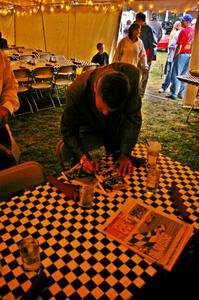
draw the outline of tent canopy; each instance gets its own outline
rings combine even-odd
[[[14,6],[19,7],[24,7],[22,8],[33,6],[31,7],[43,6],[43,9],[50,7],[56,7],[56,5],[73,7],[79,5],[86,5],[91,7],[94,6],[111,6],[111,9],[122,9],[122,7],[127,6],[132,9],[136,11],[143,10],[147,10],[162,11],[167,10],[180,11],[193,10],[198,7],[198,0],[179,0],[175,1],[171,0],[12,0],[14,1],[0,0],[0,7],[6,7],[10,6],[11,9],[13,5]]]

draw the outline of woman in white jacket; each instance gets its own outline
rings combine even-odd
[[[132,24],[129,28],[128,35],[120,41],[115,51],[112,62],[123,62],[131,64],[137,67],[141,70],[141,72],[148,70],[146,51],[145,51],[143,42],[142,41],[139,37],[140,35],[141,29],[140,25],[136,24]]]

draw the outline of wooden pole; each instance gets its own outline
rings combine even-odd
[[[13,17],[14,29],[14,45],[16,45],[16,16],[15,5],[14,8],[15,13],[13,13]]]
[[[44,42],[44,46],[46,53],[47,51],[46,36],[45,32],[44,21],[43,12],[41,8],[41,4],[40,6],[41,17],[42,23],[42,29]]]

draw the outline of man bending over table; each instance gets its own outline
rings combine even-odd
[[[94,70],[88,71],[79,76],[67,90],[66,104],[61,123],[61,131],[63,135],[64,146],[63,153],[65,160],[68,161],[72,159],[73,163],[81,162],[84,170],[88,173],[98,171],[98,163],[89,155],[89,151],[104,146],[108,155],[113,153],[119,173],[123,176],[130,174],[133,170],[133,163],[136,159],[131,157],[131,153],[137,141],[141,126],[141,100],[138,90],[140,75],[139,70],[132,65],[124,63],[113,63],[107,66],[101,67]]]

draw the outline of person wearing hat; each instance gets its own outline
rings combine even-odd
[[[112,63],[112,64],[88,71],[80,75],[67,90],[66,103],[61,122],[61,130],[63,137],[64,145],[62,153],[66,162],[72,162],[71,166],[76,163],[82,163],[83,168],[88,174],[98,170],[98,166],[97,162],[93,160],[89,151],[99,148],[101,146],[105,146],[106,154],[113,154],[118,168],[118,172],[123,176],[132,172],[134,161],[130,155],[137,141],[141,126],[141,99],[139,95],[139,90],[140,72],[135,66],[125,63]]]
[[[173,69],[172,72],[171,81],[170,92],[167,98],[169,98],[175,100],[177,96],[178,98],[182,99],[185,92],[185,88],[186,84],[179,81],[177,77],[177,76],[184,75],[187,73],[188,68],[191,55],[194,36],[194,28],[191,27],[192,17],[190,14],[186,14],[182,17],[181,21],[182,29],[179,34],[174,55]]]

